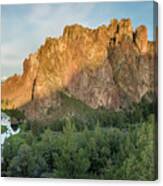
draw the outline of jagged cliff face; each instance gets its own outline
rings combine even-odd
[[[38,69],[39,63],[37,58],[37,54],[31,54],[28,59],[25,59],[23,66],[23,71],[24,71],[23,75],[15,75],[9,78],[3,83],[2,82],[1,91],[2,100],[7,100],[8,104],[6,106],[11,109],[14,108],[18,108],[24,105],[28,102],[30,102],[32,98],[34,81],[36,77]]]
[[[127,105],[129,101],[132,102],[139,102],[143,95],[150,91],[153,91],[154,85],[154,66],[155,60],[154,43],[148,41],[147,34],[147,30],[145,26],[139,26],[134,33],[130,19],[123,19],[119,21],[112,20],[110,26],[103,26],[93,29],[85,28],[79,25],[68,26],[64,28],[63,36],[57,39],[55,38],[48,38],[45,43],[36,53],[29,56],[29,58],[24,61],[24,71],[22,76],[14,76],[6,80],[2,85],[2,100],[8,100],[7,108],[23,108],[29,119],[42,119],[47,117],[47,111],[50,107],[55,111],[61,104],[61,98],[57,93],[65,89],[69,94],[82,101],[94,109],[102,106],[107,108],[116,110]]]

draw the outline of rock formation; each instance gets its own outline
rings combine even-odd
[[[8,102],[7,108],[18,108],[30,101],[32,100],[33,90],[33,88],[37,73],[39,64],[37,58],[37,54],[31,54],[28,59],[25,59],[23,66],[23,72],[24,72],[22,76],[18,75],[15,75],[9,78],[3,83],[2,84],[2,100],[7,100]]]
[[[135,41],[140,51],[140,52],[145,53],[147,52],[148,48],[148,43],[147,32],[147,28],[144,26],[143,25],[139,26],[136,30],[135,37]]]
[[[147,28],[143,25],[138,27],[134,33],[132,27],[131,19],[123,19],[119,21],[114,18],[108,26],[102,25],[96,29],[89,29],[77,24],[70,26],[66,26],[62,36],[58,38],[47,38],[44,45],[41,46],[36,53],[29,56],[29,58],[24,61],[24,70],[21,76],[16,75],[6,80],[2,85],[2,100],[8,100],[7,108],[19,108],[24,110],[29,119],[42,119],[47,117],[47,112],[48,108],[57,109],[60,105],[60,98],[57,93],[65,89],[76,98],[82,101],[93,108],[103,107],[116,110],[125,106],[130,102],[139,102],[144,94],[150,91],[153,91],[154,85],[154,68],[155,58],[154,43],[148,41],[147,32]]]

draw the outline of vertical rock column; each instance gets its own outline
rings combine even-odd
[[[147,52],[148,48],[148,37],[147,28],[143,25],[139,26],[136,30],[135,35],[135,42],[141,53],[144,54]]]

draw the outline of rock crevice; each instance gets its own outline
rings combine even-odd
[[[24,108],[26,112],[27,110],[34,111],[35,115],[46,118],[46,112],[44,113],[41,108],[57,107],[60,99],[57,96],[57,92],[66,88],[71,95],[85,103],[92,108],[105,107],[109,109],[117,109],[125,105],[126,105],[125,100],[130,100],[134,102],[139,102],[142,96],[147,92],[153,90],[154,55],[154,42],[149,42],[148,39],[147,28],[142,25],[133,31],[131,19],[123,19],[119,21],[114,18],[108,26],[103,25],[95,29],[86,28],[77,24],[70,26],[66,26],[62,36],[58,38],[47,38],[44,44],[40,47],[36,53],[29,56],[29,58],[24,60],[24,73],[20,76],[13,76],[6,80],[2,85],[2,101],[7,100],[8,102],[7,108]],[[29,118],[31,117],[29,112],[27,112]]]

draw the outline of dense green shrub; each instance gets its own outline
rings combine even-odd
[[[7,131],[7,127],[2,125],[1,126],[1,133],[3,133]]]
[[[98,122],[94,130],[88,130],[86,127],[83,131],[77,132],[75,125],[71,120],[67,120],[66,125],[63,129],[63,132],[55,132],[48,128],[41,135],[41,137],[34,136],[31,131],[13,136],[6,141],[4,146],[3,153],[4,160],[2,168],[2,172],[3,176],[44,177],[78,178],[109,179],[130,179],[153,180],[155,176],[154,147],[154,123],[153,116],[151,116],[147,121],[124,130],[113,127],[107,128],[101,128]]]
[[[48,177],[71,178],[109,179],[122,179],[145,180],[154,180],[157,171],[155,165],[156,165],[155,146],[155,126],[153,105],[143,100],[140,104],[134,105],[130,109],[117,112],[109,111],[101,108],[95,112],[88,112],[88,116],[82,119],[78,116],[62,118],[49,125],[45,124],[40,127],[39,123],[31,124],[26,123],[21,126],[21,131],[20,133],[9,138],[5,141],[2,153],[3,158],[2,167],[2,176],[25,177]]]
[[[1,111],[4,112],[9,116],[12,118],[16,118],[18,120],[24,120],[25,118],[24,113],[17,109],[6,109]]]

